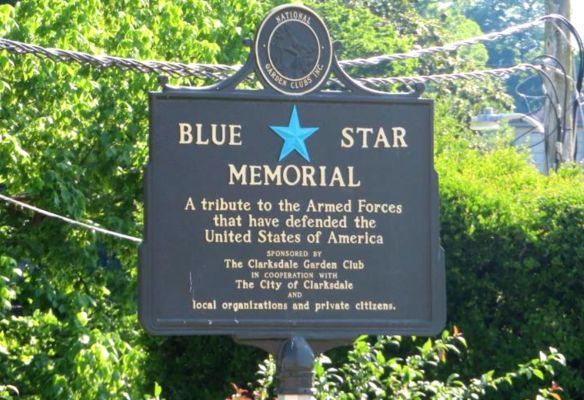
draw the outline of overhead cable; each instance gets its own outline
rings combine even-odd
[[[490,77],[505,77],[520,72],[535,71],[540,72],[545,68],[541,65],[526,63],[522,63],[513,66],[501,68],[461,72],[442,74],[424,75],[414,76],[396,77],[374,78],[376,77],[356,79],[360,82],[377,86],[400,84],[409,85],[419,83],[439,83],[447,81],[463,80],[480,79],[484,79]]]
[[[368,66],[381,64],[387,62],[417,58],[422,56],[455,51],[463,47],[496,40],[519,33],[542,24],[548,20],[552,20],[565,17],[555,14],[550,14],[532,21],[507,28],[501,31],[489,33],[475,37],[454,42],[449,44],[413,50],[407,52],[388,55],[384,55],[365,58],[360,58],[349,60],[340,61],[341,66]]]
[[[140,60],[104,55],[93,55],[83,52],[52,48],[47,48],[33,44],[29,44],[4,38],[0,38],[0,48],[15,54],[30,54],[38,57],[47,58],[56,62],[74,62],[85,65],[89,65],[100,68],[110,68],[115,67],[124,70],[129,70],[142,73],[162,73],[174,76],[187,77],[192,76],[209,79],[223,79],[227,76],[237,71],[238,66],[230,66],[218,64],[187,64],[176,62],[144,60]]]
[[[50,59],[56,62],[74,62],[85,65],[89,65],[100,68],[109,68],[116,67],[121,69],[144,73],[161,73],[173,76],[186,77],[192,76],[206,79],[221,80],[236,72],[241,67],[237,65],[207,64],[188,64],[177,62],[142,60],[105,55],[93,55],[83,52],[38,46],[4,38],[0,38],[0,48],[15,54],[29,54]],[[550,14],[533,21],[511,27],[498,32],[494,32],[452,43],[445,45],[413,50],[409,52],[340,61],[340,65],[344,67],[355,66],[373,66],[381,63],[420,57],[437,53],[454,51],[462,47],[495,40],[524,31],[548,21],[565,24],[572,33],[576,32],[570,22],[561,15]]]
[[[143,242],[140,238],[120,233],[103,228],[96,225],[82,222],[36,207],[7,196],[0,194],[0,199],[6,202],[32,211],[36,213],[60,220],[69,224],[93,231],[138,243]]]

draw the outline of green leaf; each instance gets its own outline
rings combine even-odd
[[[162,393],[162,387],[157,383],[159,382],[155,382],[154,389],[154,396],[157,398],[159,398]]]
[[[541,380],[544,380],[544,375],[542,371],[538,369],[534,369],[533,372],[534,375]]]

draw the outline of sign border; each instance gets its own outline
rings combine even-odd
[[[431,318],[427,320],[355,319],[314,320],[291,319],[286,321],[276,321],[272,319],[254,319],[244,318],[240,320],[178,319],[156,319],[153,312],[152,268],[148,245],[148,238],[153,227],[148,223],[148,205],[150,201],[150,161],[149,159],[144,172],[145,203],[144,238],[139,251],[139,319],[145,330],[151,335],[230,335],[242,338],[265,339],[286,338],[292,335],[299,335],[311,340],[352,338],[364,334],[405,335],[431,336],[437,334],[443,329],[446,319],[446,295],[444,251],[440,245],[438,178],[436,171],[432,169],[428,183],[431,194],[427,200],[430,213],[430,272],[429,276],[431,295]],[[432,99],[422,99],[405,96],[362,95],[331,93],[321,93],[302,96],[286,97],[276,93],[272,94],[260,91],[242,90],[221,92],[184,90],[175,90],[149,93],[149,149],[152,145],[153,113],[155,101],[177,99],[207,99],[269,101],[298,104],[306,102],[337,103],[384,104],[388,106],[399,104],[421,104],[430,108],[430,116],[428,130],[430,134],[429,156],[433,161],[434,133],[433,129],[434,107]]]

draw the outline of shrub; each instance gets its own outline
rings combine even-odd
[[[565,361],[563,356],[551,347],[547,353],[540,352],[538,357],[524,364],[519,364],[514,371],[497,374],[492,370],[465,381],[456,373],[451,373],[441,379],[448,357],[459,356],[466,342],[456,327],[453,334],[445,330],[439,339],[410,339],[416,345],[414,353],[403,357],[395,356],[396,350],[402,341],[401,337],[380,336],[373,338],[362,336],[355,341],[347,356],[347,361],[338,367],[331,366],[331,360],[323,355],[317,359],[315,371],[316,400],[356,400],[360,399],[377,400],[385,399],[410,400],[433,399],[437,400],[476,399],[484,398],[487,393],[495,393],[499,387],[514,387],[530,380],[544,381],[547,376],[554,375],[554,364],[563,365]],[[274,375],[275,371],[272,358],[268,358],[260,367],[257,388],[248,390],[235,387],[236,392],[229,400],[265,400],[273,398]],[[552,384],[550,388],[537,389],[538,399],[557,399],[559,387]]]
[[[448,319],[461,327],[476,350],[470,351],[467,366],[461,366],[461,373],[466,376],[488,368],[501,370],[533,355],[537,349],[555,346],[566,356],[568,368],[559,372],[558,379],[566,390],[564,396],[576,398],[584,393],[584,321],[581,317],[584,313],[584,185],[582,173],[577,167],[568,166],[548,177],[539,174],[536,169],[528,164],[525,157],[509,147],[485,154],[478,151],[445,151],[437,157],[442,207],[442,239],[446,252],[448,303]],[[514,393],[510,397],[518,399],[521,393]]]
[[[223,391],[222,372],[235,381],[247,379],[248,365],[255,365],[259,352],[234,345],[228,338],[148,339],[139,328],[136,316],[136,246],[99,236],[4,205],[0,205],[0,396],[11,397],[16,391],[29,398],[141,398],[161,376],[165,392],[181,397],[216,398]],[[556,346],[568,357],[568,368],[559,374],[561,383],[574,396],[584,393],[583,301],[583,187],[581,171],[568,168],[549,178],[541,176],[511,149],[485,154],[467,149],[459,113],[460,96],[448,99],[444,93],[437,109],[437,164],[441,180],[443,240],[446,249],[450,320],[462,326],[473,344],[467,363],[460,366],[461,375],[468,378],[493,367],[501,371],[549,346]],[[158,89],[155,76],[85,67],[0,52],[0,189],[10,195],[70,217],[92,221],[139,237],[142,223],[142,169],[147,157],[147,91]],[[247,53],[241,39],[251,37],[264,12],[274,3],[237,0],[139,1],[32,0],[0,5],[0,36],[44,46],[138,58],[216,63],[242,63]],[[315,3],[342,41],[342,56],[364,56],[371,51],[390,53],[408,48],[415,40],[357,6],[340,1]],[[413,72],[414,64],[405,63],[383,70],[404,74]],[[195,85],[203,82],[185,79],[175,82]]]

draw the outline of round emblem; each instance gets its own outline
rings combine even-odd
[[[326,80],[332,61],[332,46],[327,29],[323,22],[312,10],[300,5],[285,5],[274,9],[263,21],[256,35],[255,48],[257,66],[265,82],[279,92],[290,95],[301,95],[314,91]]]

